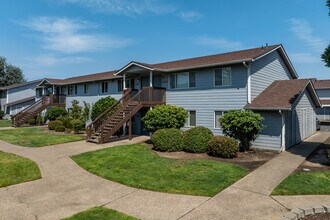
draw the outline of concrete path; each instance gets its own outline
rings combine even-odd
[[[0,150],[23,156],[32,159],[39,165],[43,179],[6,187],[0,189],[0,219],[22,219],[26,220],[33,219],[60,219],[95,206],[106,206],[142,219],[250,219],[281,219],[282,215],[288,208],[295,207],[295,198],[289,196],[281,197],[273,197],[269,196],[273,188],[295,169],[313,149],[329,137],[330,133],[319,132],[296,147],[300,151],[282,153],[244,178],[212,198],[207,197],[180,195],[147,191],[128,187],[102,178],[89,173],[81,168],[72,161],[69,156],[113,146],[144,142],[149,137],[138,137],[130,141],[126,140],[103,145],[95,145],[84,141],[40,148],[19,147],[0,141]],[[323,204],[330,200],[330,196],[316,196],[310,198]],[[296,198],[305,203],[310,200],[306,197]]]
[[[330,204],[330,195],[324,196],[304,197],[279,196],[273,197],[269,195],[276,186],[296,169],[312,151],[328,138],[329,138],[330,132],[319,132],[304,141],[290,151],[283,152],[268,162],[217,195],[182,217],[182,219],[240,219],[238,220],[247,219],[261,220],[268,219],[282,219],[282,214],[292,208],[298,207],[299,201],[312,203],[321,204]],[[309,201],[310,198],[315,200]]]

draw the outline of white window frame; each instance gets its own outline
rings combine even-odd
[[[196,79],[196,71],[190,71],[188,72],[181,72],[170,74],[169,73],[168,80],[168,88],[171,90],[181,90],[193,88],[196,88],[197,84]],[[188,74],[188,87],[184,88],[177,88],[177,74]],[[190,73],[194,73],[195,75],[195,85],[194,87],[190,87]],[[172,75],[176,76],[173,78],[175,79],[174,86],[176,87],[172,88],[171,87],[171,77]]]
[[[221,130],[222,129],[220,124],[220,127],[216,127],[216,112],[222,112],[221,117],[230,110],[214,110],[214,121],[213,119],[214,123],[214,129],[218,129]]]
[[[188,112],[188,116],[187,121],[185,125],[185,127],[189,128],[194,127],[198,126],[197,125],[197,111],[195,110],[187,110]],[[191,111],[195,112],[195,119],[196,123],[193,127],[190,123],[190,113]]]
[[[213,78],[214,83],[214,87],[227,87],[232,85],[232,71],[231,67],[222,67],[224,68],[220,68],[214,69]],[[223,85],[224,80],[223,75],[224,69],[229,69],[230,71],[230,75],[229,79],[230,83],[227,85]],[[222,78],[222,85],[216,85],[216,72],[217,70],[221,70]]]
[[[85,83],[84,85],[83,83],[83,93],[86,94],[84,95],[89,94],[89,83]],[[86,88],[87,88],[87,89],[86,90]]]
[[[109,82],[107,81],[102,81],[101,84],[101,89],[100,87],[101,92],[100,90],[101,94],[107,94],[109,91]],[[103,89],[103,83],[106,83],[107,85],[107,91],[104,92]]]
[[[72,85],[67,87],[68,88],[67,94],[68,93],[68,96],[70,96],[73,95],[74,92],[74,89]],[[70,90],[72,91],[70,92]],[[72,89],[72,90],[71,90]]]

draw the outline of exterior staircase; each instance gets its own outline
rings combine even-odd
[[[122,98],[93,121],[87,128],[87,141],[92,142],[99,144],[102,144],[110,141],[113,135],[138,112],[141,108],[146,107],[151,107],[162,104],[165,104],[165,88],[143,87],[140,91],[133,96],[133,92],[130,90],[126,90]],[[131,122],[129,129],[131,135]]]
[[[32,118],[36,116],[42,112],[44,110],[50,106],[60,106],[65,107],[65,99],[66,101],[65,95],[61,95],[51,94],[43,97],[27,108],[26,108],[15,115],[10,119],[12,119],[12,123],[14,127],[19,127],[26,123]]]

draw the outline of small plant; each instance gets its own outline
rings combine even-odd
[[[169,128],[174,128],[179,129],[184,126],[185,123],[188,116],[188,113],[184,108],[170,105],[160,105],[153,108],[154,109],[148,111],[145,116],[142,120],[144,123],[147,131],[152,132],[154,132],[160,129]]]
[[[58,120],[53,120],[55,121],[50,121],[48,124],[48,129],[51,130],[56,130],[54,129],[58,126],[63,126],[63,123],[62,122]]]
[[[183,149],[183,131],[173,128],[169,128],[171,129],[162,129],[158,130],[153,134],[151,138],[153,145],[153,149],[159,151],[173,151],[171,152],[178,151],[182,151]]]
[[[63,125],[59,125],[55,127],[55,131],[58,132],[64,132],[65,130],[65,126]]]
[[[213,136],[213,134],[211,130],[205,127],[199,126],[192,128],[184,132],[183,140],[184,142],[184,151],[185,151],[193,153],[203,153],[207,152],[208,146],[208,142]]]
[[[84,101],[83,100],[84,106],[82,110],[82,118],[84,122],[85,120],[85,122],[89,120],[90,119],[90,115],[91,109],[90,104]]]
[[[239,110],[231,110],[225,114],[221,117],[220,122],[222,129],[223,133],[228,136],[236,139],[241,142],[241,151],[243,152],[250,149],[251,143],[253,141],[256,139],[258,134],[263,128],[262,121],[265,119],[259,114],[251,111]]]
[[[208,154],[211,156],[219,157],[230,158],[237,157],[237,154],[239,150],[238,143],[236,140],[228,137],[222,136],[217,136],[211,138],[208,143]]]
[[[72,118],[71,118],[68,116],[61,116],[56,119],[59,120],[63,123],[63,124],[65,127],[66,128],[71,128],[72,126],[71,124]]]
[[[52,121],[57,119],[58,117],[67,115],[67,112],[65,108],[56,106],[53,106],[48,109],[47,110],[45,117],[46,117],[46,120],[48,120]]]
[[[44,124],[44,120],[42,116],[40,115],[38,115],[36,119],[37,126],[38,125],[43,125]]]
[[[28,124],[31,125],[36,125],[36,120],[34,116],[32,119],[31,117],[28,121]]]
[[[72,107],[69,112],[69,116],[74,119],[81,119],[82,115],[82,108],[79,104],[79,101],[75,100],[74,100],[70,103],[72,103]]]
[[[0,119],[3,119],[4,115],[5,115],[4,111],[0,109]]]
[[[70,121],[72,128],[72,129],[74,132],[74,133],[78,134],[79,132],[80,131],[84,129],[84,122],[79,119],[74,119]]]
[[[112,105],[116,103],[116,100],[113,98],[109,96],[107,97],[99,99],[97,102],[96,101],[92,108],[91,115],[91,119],[94,120],[101,114],[106,110],[112,106]]]

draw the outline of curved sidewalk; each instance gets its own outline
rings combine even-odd
[[[71,160],[69,156],[104,148],[121,145],[139,143],[147,139],[147,137],[137,137],[131,141],[125,140],[103,145],[95,145],[84,141],[40,148],[19,147],[0,141],[0,150],[12,153],[32,159],[39,165],[42,173],[42,179],[6,187],[0,189],[0,219],[60,219],[95,206],[103,206],[115,209],[142,219],[256,219],[281,219],[283,214],[293,205],[292,197],[273,197],[269,196],[273,188],[296,168],[312,150],[329,137],[330,133],[319,132],[296,147],[294,151],[282,153],[242,179],[218,194],[212,198],[204,197],[172,194],[155,192],[128,187],[102,178],[89,173],[78,166]],[[302,196],[301,201],[308,203],[312,197],[313,203],[324,202],[330,202],[330,196],[320,196],[306,197]]]

